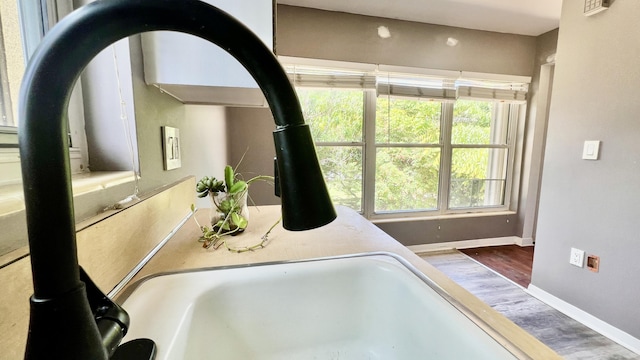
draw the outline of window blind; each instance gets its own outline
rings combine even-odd
[[[464,77],[465,73],[462,73],[462,77],[456,81],[457,99],[482,100],[490,100],[519,103],[526,101],[529,84],[525,82],[504,80],[488,80],[468,78]]]
[[[286,70],[293,85],[297,87],[351,89],[375,89],[378,96],[388,96],[453,101],[457,99],[486,100],[520,103],[525,102],[529,84],[523,81],[525,77],[498,75],[492,77],[488,74],[487,79],[477,78],[483,74],[448,71],[436,71],[432,74],[426,74],[424,70],[419,74],[400,73],[364,70],[328,68],[310,66],[284,65]]]
[[[488,88],[469,86],[457,86],[456,91],[456,99],[477,100],[492,100],[518,103],[526,101],[526,92],[521,90]]]
[[[375,89],[376,80],[375,76],[366,75],[344,74],[307,74],[295,73],[289,75],[290,80],[294,86],[301,87],[324,88],[358,89]]]
[[[304,66],[286,65],[285,69],[292,84],[297,87],[324,88],[355,89],[375,89],[376,77],[370,73],[361,71],[343,69],[319,68]]]
[[[436,99],[449,100],[456,100],[456,90],[454,89],[421,87],[417,86],[411,86],[395,84],[390,84],[378,83],[377,88],[378,96],[386,96],[387,95],[396,97],[411,98]]]

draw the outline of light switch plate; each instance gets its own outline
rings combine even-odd
[[[181,156],[180,154],[181,150],[181,146],[179,134],[179,129],[171,127],[166,126],[162,126],[162,141],[164,169],[169,170],[175,169],[181,167]]]
[[[582,157],[582,159],[591,160],[598,160],[599,153],[600,141],[596,140],[589,140],[584,142],[583,152]]]

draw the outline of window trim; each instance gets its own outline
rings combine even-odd
[[[17,128],[10,126],[0,125],[0,149],[14,149],[18,150],[18,141]]]
[[[24,62],[27,62],[46,33],[60,18],[73,10],[71,0],[45,0],[34,2],[17,2],[17,13],[24,58]],[[70,151],[72,155],[73,173],[80,173],[88,170],[88,149],[86,141],[84,118],[84,107],[82,99],[82,91],[80,81],[78,81],[71,96],[68,113],[69,117],[68,126]],[[0,125],[0,148],[18,148],[18,142],[17,138],[18,126],[12,107],[14,96],[19,95],[11,90],[11,84],[8,78],[6,55],[2,40],[0,44],[0,96],[4,99],[1,103],[0,116],[7,110],[7,116],[10,120],[9,125]],[[0,36],[4,35],[0,27]],[[0,180],[5,179],[0,174]],[[18,88],[18,83],[13,85]]]
[[[503,213],[509,211],[512,207],[511,201],[514,187],[517,139],[517,130],[524,118],[520,119],[521,113],[520,104],[516,103],[505,104],[508,112],[507,117],[508,125],[507,144],[452,144],[451,138],[452,134],[454,101],[441,101],[442,108],[441,115],[441,144],[414,144],[410,143],[404,144],[384,144],[384,147],[415,148],[441,148],[440,175],[438,193],[438,208],[431,210],[413,210],[375,211],[375,172],[376,150],[379,146],[375,142],[375,93],[373,93],[373,116],[369,119],[365,119],[365,132],[368,127],[372,134],[365,134],[365,143],[372,148],[367,155],[368,163],[365,163],[365,172],[372,173],[369,178],[365,175],[364,179],[369,182],[370,191],[363,194],[363,203],[369,205],[361,212],[367,219],[376,220],[403,218],[421,218],[444,217],[468,214]],[[452,151],[457,148],[494,149],[507,149],[508,153],[506,171],[506,179],[503,205],[492,205],[479,207],[457,208],[449,208],[449,198],[451,179]],[[363,188],[367,188],[366,182]],[[371,136],[368,140],[366,135]]]
[[[466,212],[470,209],[503,209],[498,211],[510,210],[511,206],[511,198],[513,186],[513,179],[510,181],[508,180],[515,177],[514,168],[516,152],[517,138],[517,131],[520,126],[520,115],[520,104],[516,102],[505,104],[504,110],[508,112],[499,116],[506,117],[508,131],[506,139],[506,144],[450,144],[452,152],[454,148],[496,149],[506,149],[508,154],[507,157],[507,165],[505,170],[506,176],[504,199],[504,205],[492,205],[475,208],[457,208],[449,209],[451,213]],[[450,160],[448,165],[452,165],[452,160]],[[453,128],[451,123],[449,130]],[[451,189],[449,183],[447,189]],[[451,121],[453,120],[453,116],[451,116]]]
[[[385,73],[389,72],[402,78],[413,77],[424,80],[436,78],[456,79],[454,83],[446,80],[442,83],[466,89],[468,94],[460,94],[459,99],[502,102],[507,104],[509,129],[507,134],[508,144],[451,144],[454,101],[445,96],[434,99],[442,103],[441,126],[441,144],[385,144],[391,147],[432,147],[441,149],[440,174],[438,194],[438,210],[399,210],[388,212],[375,212],[375,176],[376,160],[375,125],[377,90],[361,87],[364,98],[363,138],[364,144],[363,160],[362,208],[360,212],[368,219],[375,221],[382,221],[398,219],[425,219],[495,215],[513,213],[517,198],[520,164],[518,157],[522,149],[523,143],[518,137],[518,129],[522,127],[526,118],[526,108],[527,102],[523,94],[527,93],[531,77],[526,76],[454,71],[375,64],[350,63],[339,61],[309,59],[279,56],[286,70],[295,69],[296,63],[301,64],[308,68],[329,69],[335,73],[336,69],[343,69],[364,74],[375,74],[379,79],[392,78]],[[508,155],[505,173],[504,205],[448,209],[450,192],[452,151],[457,148],[506,149]],[[333,86],[328,82],[323,88],[341,89],[345,86]],[[495,91],[485,91],[484,85],[497,86]],[[344,143],[317,143],[321,145],[349,145]],[[419,94],[424,92],[417,88],[414,93]],[[406,98],[400,94],[394,97]],[[389,93],[391,88],[387,83]],[[468,97],[480,96],[472,99]]]
[[[0,118],[5,118],[0,123],[0,131],[4,133],[6,129],[4,128],[10,128],[15,124],[12,101],[11,97],[9,76],[6,57],[6,52],[2,19],[0,14]]]

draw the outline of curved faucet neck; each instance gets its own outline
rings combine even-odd
[[[35,296],[47,296],[53,288],[70,290],[76,286],[69,283],[59,284],[58,279],[78,278],[77,269],[66,269],[67,265],[76,262],[75,245],[69,244],[75,235],[65,118],[71,91],[81,72],[92,58],[103,49],[119,39],[145,31],[170,30],[193,34],[215,43],[239,60],[253,76],[266,96],[278,126],[285,127],[304,124],[297,97],[276,58],[257,37],[243,25],[223,12],[201,2],[192,0],[156,1],[109,0],[93,2],[68,15],[45,38],[33,57],[26,71],[20,96],[20,127],[19,131],[25,192],[32,256],[50,258],[54,251],[59,261],[50,271],[45,271],[45,280],[36,282]],[[74,276],[59,276],[62,268]],[[65,246],[65,251],[54,250]]]
[[[27,356],[47,358],[56,349],[64,349],[65,353],[55,355],[61,358],[104,358],[104,349],[95,349],[98,335],[95,323],[89,324],[90,313],[83,284],[80,280],[75,235],[75,226],[65,117],[73,85],[90,60],[103,49],[119,39],[145,31],[168,30],[182,32],[198,36],[218,45],[232,55],[248,70],[264,93],[278,126],[275,137],[277,156],[284,158],[279,165],[282,184],[286,173],[302,170],[298,183],[304,182],[317,191],[307,202],[309,211],[290,211],[306,222],[301,226],[289,226],[298,229],[324,225],[336,217],[324,185],[308,128],[305,124],[297,97],[284,71],[271,51],[245,26],[221,10],[195,0],[97,0],[70,14],[51,30],[32,57],[24,76],[20,97],[19,141],[34,289]],[[297,192],[301,186],[282,186],[295,190],[282,196],[284,227],[288,227],[284,206],[305,192]],[[316,209],[313,205],[316,201],[321,205]],[[307,221],[317,216],[319,221]],[[304,148],[289,148],[298,145]]]

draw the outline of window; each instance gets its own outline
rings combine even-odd
[[[437,101],[433,102],[380,96],[376,102],[375,141],[375,189],[374,206],[375,212],[435,210],[438,208],[440,168],[442,154],[441,131],[443,104]]]
[[[414,77],[394,78],[388,74],[376,74],[378,84],[373,88],[344,85],[334,73],[329,80],[323,81],[305,82],[304,75],[297,73],[293,76],[306,121],[310,124],[320,162],[334,203],[347,206],[363,213],[368,217],[390,217],[409,213],[413,214],[434,215],[508,210],[510,205],[515,151],[516,130],[520,117],[526,84],[489,83],[489,85],[456,79]]]
[[[75,203],[76,220],[83,220],[103,210],[109,203],[119,201],[127,183],[133,192],[138,187],[133,185],[138,177],[132,170],[138,171],[137,148],[132,86],[128,40],[125,39],[113,45],[91,61],[77,82],[70,98],[67,115],[70,163],[73,176],[73,188]],[[9,230],[0,236],[0,255],[24,247],[26,243],[26,229],[23,221],[15,221],[16,217],[23,217],[24,207],[17,130],[20,120],[17,116],[18,93],[27,61],[40,42],[45,32],[60,19],[73,10],[73,0],[41,0],[37,1],[0,1],[0,112],[3,116],[0,120],[0,228]],[[91,138],[93,172],[88,174],[88,149],[85,129],[89,129],[102,143]],[[110,146],[105,150],[97,147],[106,142]],[[103,160],[101,165],[96,159]]]
[[[71,170],[72,174],[89,173],[89,142],[92,150],[92,171],[139,171],[135,130],[135,115],[133,107],[133,90],[128,38],[115,43],[97,55],[87,66],[71,93],[67,115],[67,127]],[[73,0],[42,0],[38,1],[0,1],[1,20],[0,75],[8,74],[8,85],[4,80],[4,76],[0,76],[0,113],[11,106],[12,111],[6,110],[3,114],[13,114],[12,119],[7,115],[0,125],[0,163],[11,162],[11,171],[0,171],[0,185],[20,183],[17,131],[19,120],[17,116],[18,94],[26,63],[38,46],[48,29],[73,10]]]
[[[501,206],[505,205],[509,155],[514,151],[509,147],[513,142],[510,133],[510,116],[511,109],[510,105],[498,102],[483,101],[459,100],[454,104],[451,131],[451,174],[449,190],[449,208],[453,209]]]
[[[21,190],[21,174],[18,144],[18,127],[20,120],[17,115],[19,90],[26,64],[48,29],[56,23],[58,18],[72,11],[72,0],[43,0],[41,1],[0,1],[0,192],[3,196],[0,200],[0,208],[13,211],[22,207]],[[88,155],[85,137],[84,108],[80,89],[72,93],[68,110],[68,133],[71,170],[73,174],[87,173]],[[16,206],[6,207],[7,199],[15,200]],[[6,214],[3,209],[0,215]]]
[[[9,91],[9,80],[6,63],[6,59],[4,47],[4,39],[2,35],[2,20],[0,17],[0,126],[14,126],[12,110],[10,99],[11,99]]]
[[[17,79],[17,76],[10,77],[9,72],[10,67],[8,65],[7,48],[12,48],[12,43],[20,42],[19,29],[11,20],[11,16],[17,18],[17,7],[13,6],[6,6],[10,4],[3,4],[0,14],[0,129],[3,133],[10,132],[10,127],[15,127],[13,109],[13,105],[11,101],[12,97],[12,92],[16,94],[16,90],[12,91],[11,87]],[[21,59],[18,59],[18,64],[22,65]],[[21,57],[22,53],[18,52],[18,57]],[[15,64],[12,61],[11,65]],[[6,139],[8,136],[4,136]]]
[[[316,150],[332,197],[335,202],[358,210],[362,209],[364,142],[363,136],[364,122],[364,99],[362,91],[354,90],[322,90],[299,88],[298,95],[302,106],[305,111],[305,119],[310,125],[313,137],[316,143]]]
[[[0,184],[16,184],[20,182],[17,131],[19,120],[17,113],[19,90],[26,64],[48,30],[59,18],[72,11],[72,2],[68,0],[44,0],[35,2],[31,1],[3,2],[0,6],[2,12],[0,20],[0,147],[6,170],[0,173]],[[87,148],[85,139],[84,112],[80,94],[81,90],[76,90],[72,95],[68,115],[68,127],[71,167],[74,174],[86,172],[88,160]]]

